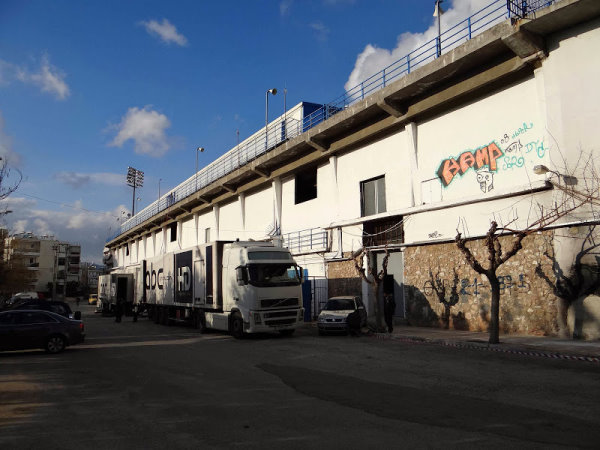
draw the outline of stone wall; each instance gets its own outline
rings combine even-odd
[[[487,331],[490,319],[491,293],[489,282],[470,267],[454,242],[405,248],[405,292],[407,304],[407,318],[409,323],[418,326],[448,327],[461,330]],[[501,283],[500,318],[500,329],[503,333],[543,335],[554,335],[558,334],[557,301],[549,282],[556,282],[552,270],[552,232],[529,235],[524,240],[522,249],[498,270]],[[482,240],[474,240],[467,244],[483,267],[487,267],[487,251]],[[441,280],[446,287],[446,300],[455,304],[447,308],[439,300],[432,286],[436,279]],[[511,247],[512,236],[500,238],[505,251]],[[535,270],[539,266],[547,278],[543,279]]]
[[[327,262],[328,293],[328,297],[344,295],[356,295],[360,296],[362,293],[362,281],[355,268],[354,261],[351,259],[346,260]],[[351,253],[344,254],[344,258],[351,258]]]

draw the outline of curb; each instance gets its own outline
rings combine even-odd
[[[517,347],[507,348],[502,348],[501,345],[484,343],[479,344],[471,342],[460,342],[443,339],[434,339],[415,336],[396,336],[385,333],[373,333],[372,337],[383,340],[392,340],[416,344],[430,344],[458,348],[478,350],[482,350],[519,355],[523,356],[540,357],[564,360],[588,362],[600,364],[600,357],[594,356],[572,355],[548,351],[535,351]]]

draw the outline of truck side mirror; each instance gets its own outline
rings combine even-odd
[[[241,266],[236,268],[236,274],[237,284],[240,286],[246,285],[248,283],[246,268]]]

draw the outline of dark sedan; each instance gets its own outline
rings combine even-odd
[[[8,310],[0,313],[0,351],[32,349],[41,348],[50,353],[58,353],[64,350],[66,346],[83,342],[85,337],[84,326],[83,322],[79,320],[73,320],[49,311],[39,310]]]

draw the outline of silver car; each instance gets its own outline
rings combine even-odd
[[[367,315],[365,307],[360,297],[356,296],[339,296],[328,299],[323,309],[318,316],[318,330],[320,335],[331,332],[342,332],[346,333],[349,331],[348,322],[348,317],[351,313],[358,312],[360,319],[360,327],[366,326],[367,320]]]

